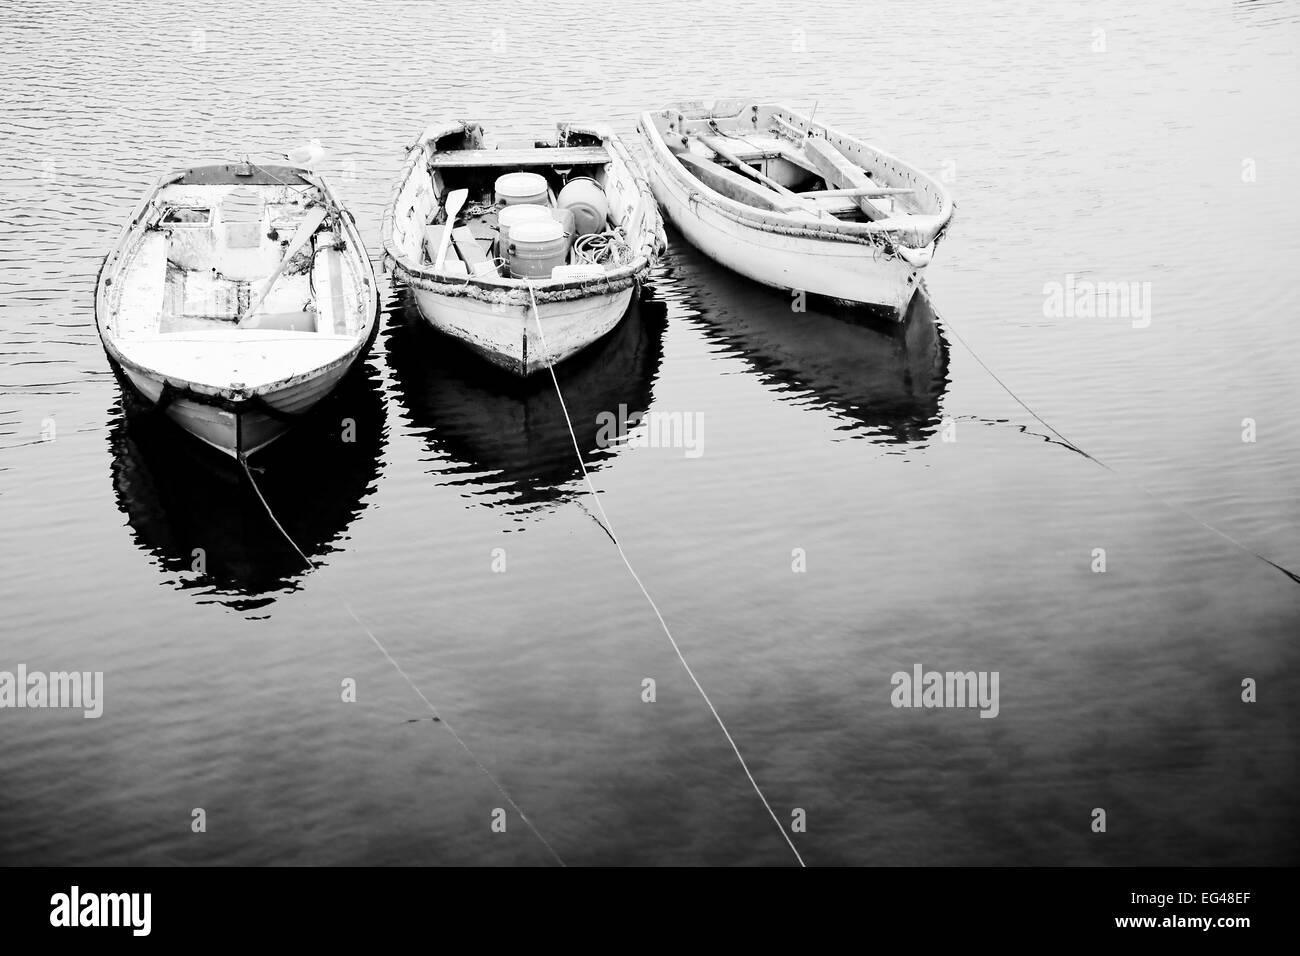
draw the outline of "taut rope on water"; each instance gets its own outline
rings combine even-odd
[[[437,722],[441,723],[470,758],[560,866],[566,865],[555,849],[538,830],[511,795],[484,764],[461,736],[439,712],[435,706],[355,612],[345,599],[343,604],[348,613],[362,629],[386,659],[427,707]],[[316,566],[289,534],[277,518],[261,491],[249,466],[246,453],[239,451],[238,460],[254,491],[268,516],[279,532],[300,556],[309,569],[316,570]]]
[[[533,288],[529,282],[532,310],[542,347],[543,360],[551,376],[585,482],[601,518],[600,524],[612,541],[628,571],[651,607],[682,666],[714,717],[736,756],[752,787],[793,853],[800,866],[806,866],[794,843],[777,817],[753,776],[736,743],[709,697],[686,660],[656,604],[634,569],[614,531],[588,473],[550,356],[536,301],[532,296]]]
[[[1222,538],[1240,550],[1275,568],[1296,583],[1300,585],[1300,575],[1256,551],[1229,534],[1205,521],[1181,506],[1162,497],[1138,481],[1120,472],[1114,467],[1068,439],[1056,428],[1048,422],[1006,384],[975,351],[945,316],[943,324],[999,386],[1018,404],[1045,428],[1057,436],[1064,445],[1131,485],[1161,505],[1185,517]]]

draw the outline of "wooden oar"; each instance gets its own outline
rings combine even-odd
[[[830,214],[825,212],[776,181],[754,169],[717,141],[717,136],[699,137],[702,143],[717,155],[737,167],[738,171],[754,179],[795,203],[811,214],[821,216]],[[699,134],[689,134],[695,137]]]
[[[785,132],[789,137],[800,141],[797,145],[802,146],[802,141],[805,136],[805,130],[797,127],[791,123],[774,114],[771,118],[775,128],[771,131],[776,132]]]
[[[812,132],[812,123],[816,113],[819,101],[820,100],[816,100],[809,115],[807,127],[805,131],[803,139],[800,144],[801,151],[806,144]]]
[[[468,195],[468,189],[457,189],[448,194],[445,204],[446,216],[446,221],[434,265],[435,271],[441,271],[457,216],[467,199]]]
[[[281,261],[248,308],[237,321],[241,324],[255,313],[280,277],[290,261],[311,238],[327,216],[324,205],[316,205],[309,208],[293,237],[287,247]]]
[[[915,190],[911,188],[883,187],[862,187],[858,188],[829,189],[799,192],[798,195],[803,197],[818,198],[845,197],[879,197],[914,194]]]

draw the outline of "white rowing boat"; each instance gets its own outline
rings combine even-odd
[[[767,285],[904,311],[953,216],[953,201],[938,180],[888,153],[782,105],[732,100],[711,103],[682,103],[643,113],[638,127],[647,148],[652,189],[667,218],[700,250],[734,271]]]
[[[330,392],[370,346],[377,328],[377,294],[372,268],[351,216],[343,210],[324,181],[305,167],[290,164],[259,165],[246,162],[193,167],[163,176],[142,200],[101,268],[96,295],[96,319],[103,346],[135,388],[190,433],[223,452],[241,458],[266,446]]]
[[[650,270],[653,256],[664,244],[662,222],[646,179],[620,139],[605,127],[559,123],[556,141],[489,145],[479,124],[450,121],[429,126],[410,150],[396,182],[381,228],[385,254],[412,294],[422,317],[438,330],[464,342],[485,359],[523,377],[568,358],[611,331],[627,311],[634,292]],[[576,181],[590,181],[604,198],[606,215],[586,232],[568,232],[564,260],[536,275],[514,276],[504,244],[498,241],[498,215],[504,207],[494,189],[500,176],[523,172],[544,177],[543,197],[535,203],[556,210],[556,196]]]

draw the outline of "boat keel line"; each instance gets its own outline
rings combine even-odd
[[[686,660],[656,604],[634,569],[615,533],[587,471],[562,392],[550,357],[540,316],[530,283],[529,290],[532,303],[532,312],[539,334],[539,340],[543,350],[543,363],[551,376],[585,482],[601,518],[599,522],[615,546],[626,568],[651,607],[682,666],[711,712],[735,754],[752,787],[795,857],[800,867],[807,867],[793,841],[777,817],[750,770],[736,743],[709,697]]]
[[[487,778],[561,868],[567,865],[554,848],[539,831],[512,796],[484,764],[449,722],[440,714],[435,706],[368,627],[358,616],[347,601],[343,600],[343,606],[374,644],[389,663],[406,682],[426,706],[437,722],[441,723],[475,764],[481,773]],[[277,518],[261,491],[247,461],[247,455],[240,453],[238,459],[259,500],[271,521],[311,570],[315,570],[316,566],[292,538]]]

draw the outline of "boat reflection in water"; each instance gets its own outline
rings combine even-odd
[[[440,460],[429,470],[445,483],[462,486],[477,503],[517,513],[535,512],[586,492],[571,482],[582,475],[570,433],[549,371],[521,379],[488,365],[456,341],[427,328],[408,303],[394,325],[383,332],[388,363],[395,376],[397,395],[409,421]],[[597,418],[604,413],[617,414],[622,404],[630,417],[648,409],[661,360],[666,311],[663,303],[635,298],[627,314],[606,337],[554,368],[587,470],[595,472],[618,453],[620,443],[607,448]]]
[[[127,387],[123,387],[120,406],[113,408],[109,437],[115,495],[139,547],[153,555],[177,589],[196,591],[202,601],[215,601],[245,613],[272,604],[278,593],[294,590],[309,568],[271,521],[238,462],[201,445]],[[385,407],[375,371],[362,365],[282,438],[251,461],[257,483],[279,522],[314,563],[334,549],[375,489],[385,437]]]
[[[795,296],[753,283],[720,266],[691,247],[680,235],[670,230],[670,249],[664,260],[667,281],[656,284],[661,294],[699,312],[693,318],[726,351],[743,358],[778,395],[799,405],[831,412],[851,435],[883,443],[912,443],[926,440],[936,432],[941,420],[941,402],[948,383],[948,348],[924,289],[913,297],[901,322],[894,313],[808,296],[805,311],[794,311]]]

